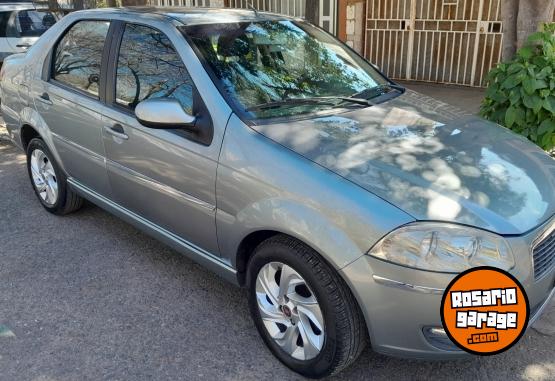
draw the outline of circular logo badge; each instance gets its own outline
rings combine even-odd
[[[522,286],[516,278],[507,272],[491,267],[477,267],[464,272],[457,276],[448,286],[443,296],[441,311],[442,322],[448,336],[459,348],[471,353],[481,355],[491,355],[503,352],[513,346],[523,335],[528,324],[530,309],[528,299]]]

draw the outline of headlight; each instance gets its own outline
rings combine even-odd
[[[506,270],[510,270],[515,264],[511,250],[503,237],[481,230],[463,226],[443,223],[427,223],[423,222],[410,224],[400,228],[387,235],[370,250],[369,254],[377,258],[405,266],[432,271],[458,273],[477,266],[492,266]]]

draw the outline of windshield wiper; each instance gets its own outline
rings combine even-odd
[[[347,102],[370,106],[374,104],[365,99],[354,97],[326,96],[320,97],[298,98],[292,98],[276,101],[272,101],[252,106],[246,109],[247,112],[259,110],[271,109],[274,108],[310,104],[323,105],[336,106],[338,102],[332,102],[335,101]]]
[[[399,85],[392,83],[388,83],[369,88],[364,90],[358,93],[353,94],[352,97],[357,98],[361,98],[367,100],[380,96],[387,93],[392,90],[395,90],[403,93],[405,92],[405,88]]]

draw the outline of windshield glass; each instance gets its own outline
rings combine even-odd
[[[223,89],[239,109],[249,118],[262,119],[276,117],[286,117],[318,111],[336,105],[332,100],[337,99],[337,106],[342,102],[336,97],[350,97],[366,90],[388,83],[371,65],[352,52],[336,39],[324,32],[305,23],[287,20],[265,21],[186,26],[184,31],[214,74]],[[321,102],[305,100],[313,97],[333,97]],[[270,103],[275,103],[266,107],[259,107]]]

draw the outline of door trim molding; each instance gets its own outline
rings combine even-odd
[[[212,212],[216,209],[215,205],[204,201],[198,198],[161,183],[129,168],[107,158],[92,151],[91,150],[55,133],[51,132],[53,137],[64,143],[65,143],[76,149],[85,153],[92,159],[101,163],[106,166],[107,171],[108,169],[108,165],[120,174],[127,177],[131,177],[136,181],[148,187],[159,191],[190,204],[197,206]]]
[[[108,166],[124,177],[131,177],[136,182],[140,183],[148,188],[153,189],[168,195],[174,198],[177,198],[189,204],[193,204],[200,207],[208,210],[212,212],[216,209],[215,205],[208,203],[189,194],[180,191],[172,187],[168,186],[118,163],[106,158],[107,170],[109,170]]]
[[[192,243],[184,239],[139,215],[127,209],[90,189],[73,178],[69,177],[67,181],[71,188],[85,198],[104,209],[130,223],[146,233],[158,239],[169,246],[210,270],[216,273],[232,283],[238,286],[237,271],[230,264],[225,262],[219,257],[206,251]]]
[[[93,160],[103,164],[104,166],[106,161],[105,157],[91,150],[72,141],[56,133],[49,131],[54,139],[60,141],[58,142],[64,143],[76,150],[83,152],[87,155]]]

